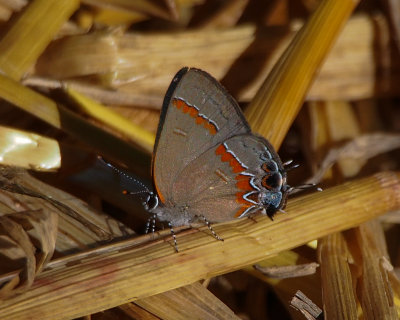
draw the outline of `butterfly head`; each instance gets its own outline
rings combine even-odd
[[[271,218],[279,210],[285,207],[287,199],[288,194],[288,190],[286,170],[281,163],[272,159],[266,159],[261,166],[259,184],[260,191],[259,194],[259,203],[263,206],[262,211],[266,214]]]

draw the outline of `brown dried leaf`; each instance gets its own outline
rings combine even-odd
[[[49,195],[49,193],[41,192],[39,190],[31,188],[23,179],[31,177],[23,170],[12,170],[5,168],[0,175],[0,189],[13,193],[44,200],[50,204],[54,208],[58,210],[67,216],[68,216],[79,222],[94,233],[100,238],[104,240],[110,239],[110,235],[106,231],[89,221],[70,206],[63,203],[56,198]]]
[[[331,148],[329,152],[326,156],[317,172],[306,182],[309,183],[317,183],[321,181],[326,171],[330,169],[339,159],[362,159],[366,160],[382,153],[384,153],[400,147],[400,135],[380,133],[373,133],[359,136],[355,138],[341,147],[337,148]]]
[[[282,279],[305,276],[310,275],[315,273],[317,268],[320,267],[318,263],[313,262],[311,263],[295,265],[268,267],[262,267],[256,264],[254,268],[259,271],[265,275],[269,277]]]
[[[35,277],[42,269],[50,259],[54,252],[57,233],[57,228],[58,218],[56,213],[45,210],[30,211],[18,212],[6,215],[0,217],[0,250],[3,261],[3,266],[0,270],[1,274],[0,279],[1,286],[0,293],[0,298],[6,298],[27,290],[32,284]]]
[[[322,315],[322,310],[311,300],[303,293],[301,291],[297,291],[295,295],[292,299],[291,302],[291,306],[298,310],[309,320],[314,320],[316,319]]]

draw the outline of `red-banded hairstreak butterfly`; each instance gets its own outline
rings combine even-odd
[[[154,215],[148,221],[147,231],[151,221],[154,229],[155,219],[168,222],[171,228],[175,226],[187,225],[198,220],[205,222],[215,237],[220,239],[211,228],[210,222],[222,222],[251,215],[260,212],[272,218],[277,211],[284,207],[290,187],[286,183],[286,171],[283,164],[275,150],[267,140],[252,133],[250,127],[237,103],[217,81],[206,72],[192,68],[183,68],[174,77],[167,91],[162,108],[152,160],[152,175],[156,193],[149,196],[147,203],[147,210]]]

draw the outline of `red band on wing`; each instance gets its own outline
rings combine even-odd
[[[240,179],[236,184],[237,187],[242,190],[246,190],[249,191],[254,190],[250,183],[250,177],[245,175],[246,179]]]
[[[229,166],[230,165],[234,173],[238,173],[242,172],[246,170],[246,168],[242,166],[240,162],[229,152],[228,152],[223,144],[222,144],[218,146],[215,152],[216,154],[221,156],[221,161],[226,162],[230,161],[229,162]]]
[[[252,177],[247,175],[241,174],[237,174],[235,178],[237,180],[236,187],[240,190],[244,190],[236,193],[236,202],[242,205],[241,206],[234,216],[238,217],[246,211],[250,207],[254,205],[243,197],[250,191],[255,191],[254,187],[250,183]],[[229,152],[223,143],[216,148],[215,154],[221,157],[221,161],[228,162],[234,173],[239,173],[245,171],[246,169],[233,154]],[[253,201],[257,201],[257,194],[255,200]]]
[[[183,113],[188,114],[193,118],[195,119],[195,123],[199,125],[201,125],[211,133],[209,134],[215,135],[218,131],[218,129],[215,124],[203,116],[200,116],[198,111],[195,107],[188,104],[184,101],[180,99],[174,98],[172,101],[172,103],[175,107],[183,112]]]
[[[244,195],[248,192],[240,192],[236,193],[236,201],[239,203],[243,204],[247,207],[251,206],[251,205],[245,198],[244,200]]]

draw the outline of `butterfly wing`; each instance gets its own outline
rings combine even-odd
[[[168,206],[169,202],[174,200],[175,195],[174,186],[179,176],[181,185],[184,178],[182,172],[188,170],[187,166],[208,150],[214,148],[230,137],[240,134],[250,133],[250,129],[239,107],[235,101],[217,81],[208,74],[198,69],[182,68],[174,78],[167,92],[162,109],[153,156],[152,172],[156,190],[161,202]],[[192,183],[187,180],[187,188]]]
[[[232,137],[206,151],[191,162],[182,170],[174,185],[172,198],[178,210],[188,212],[190,217],[203,216],[212,222],[226,221],[265,209],[265,213],[273,213],[283,205],[285,195],[282,188],[286,180],[286,174],[279,158],[271,146],[264,138],[249,134],[245,134]]]

